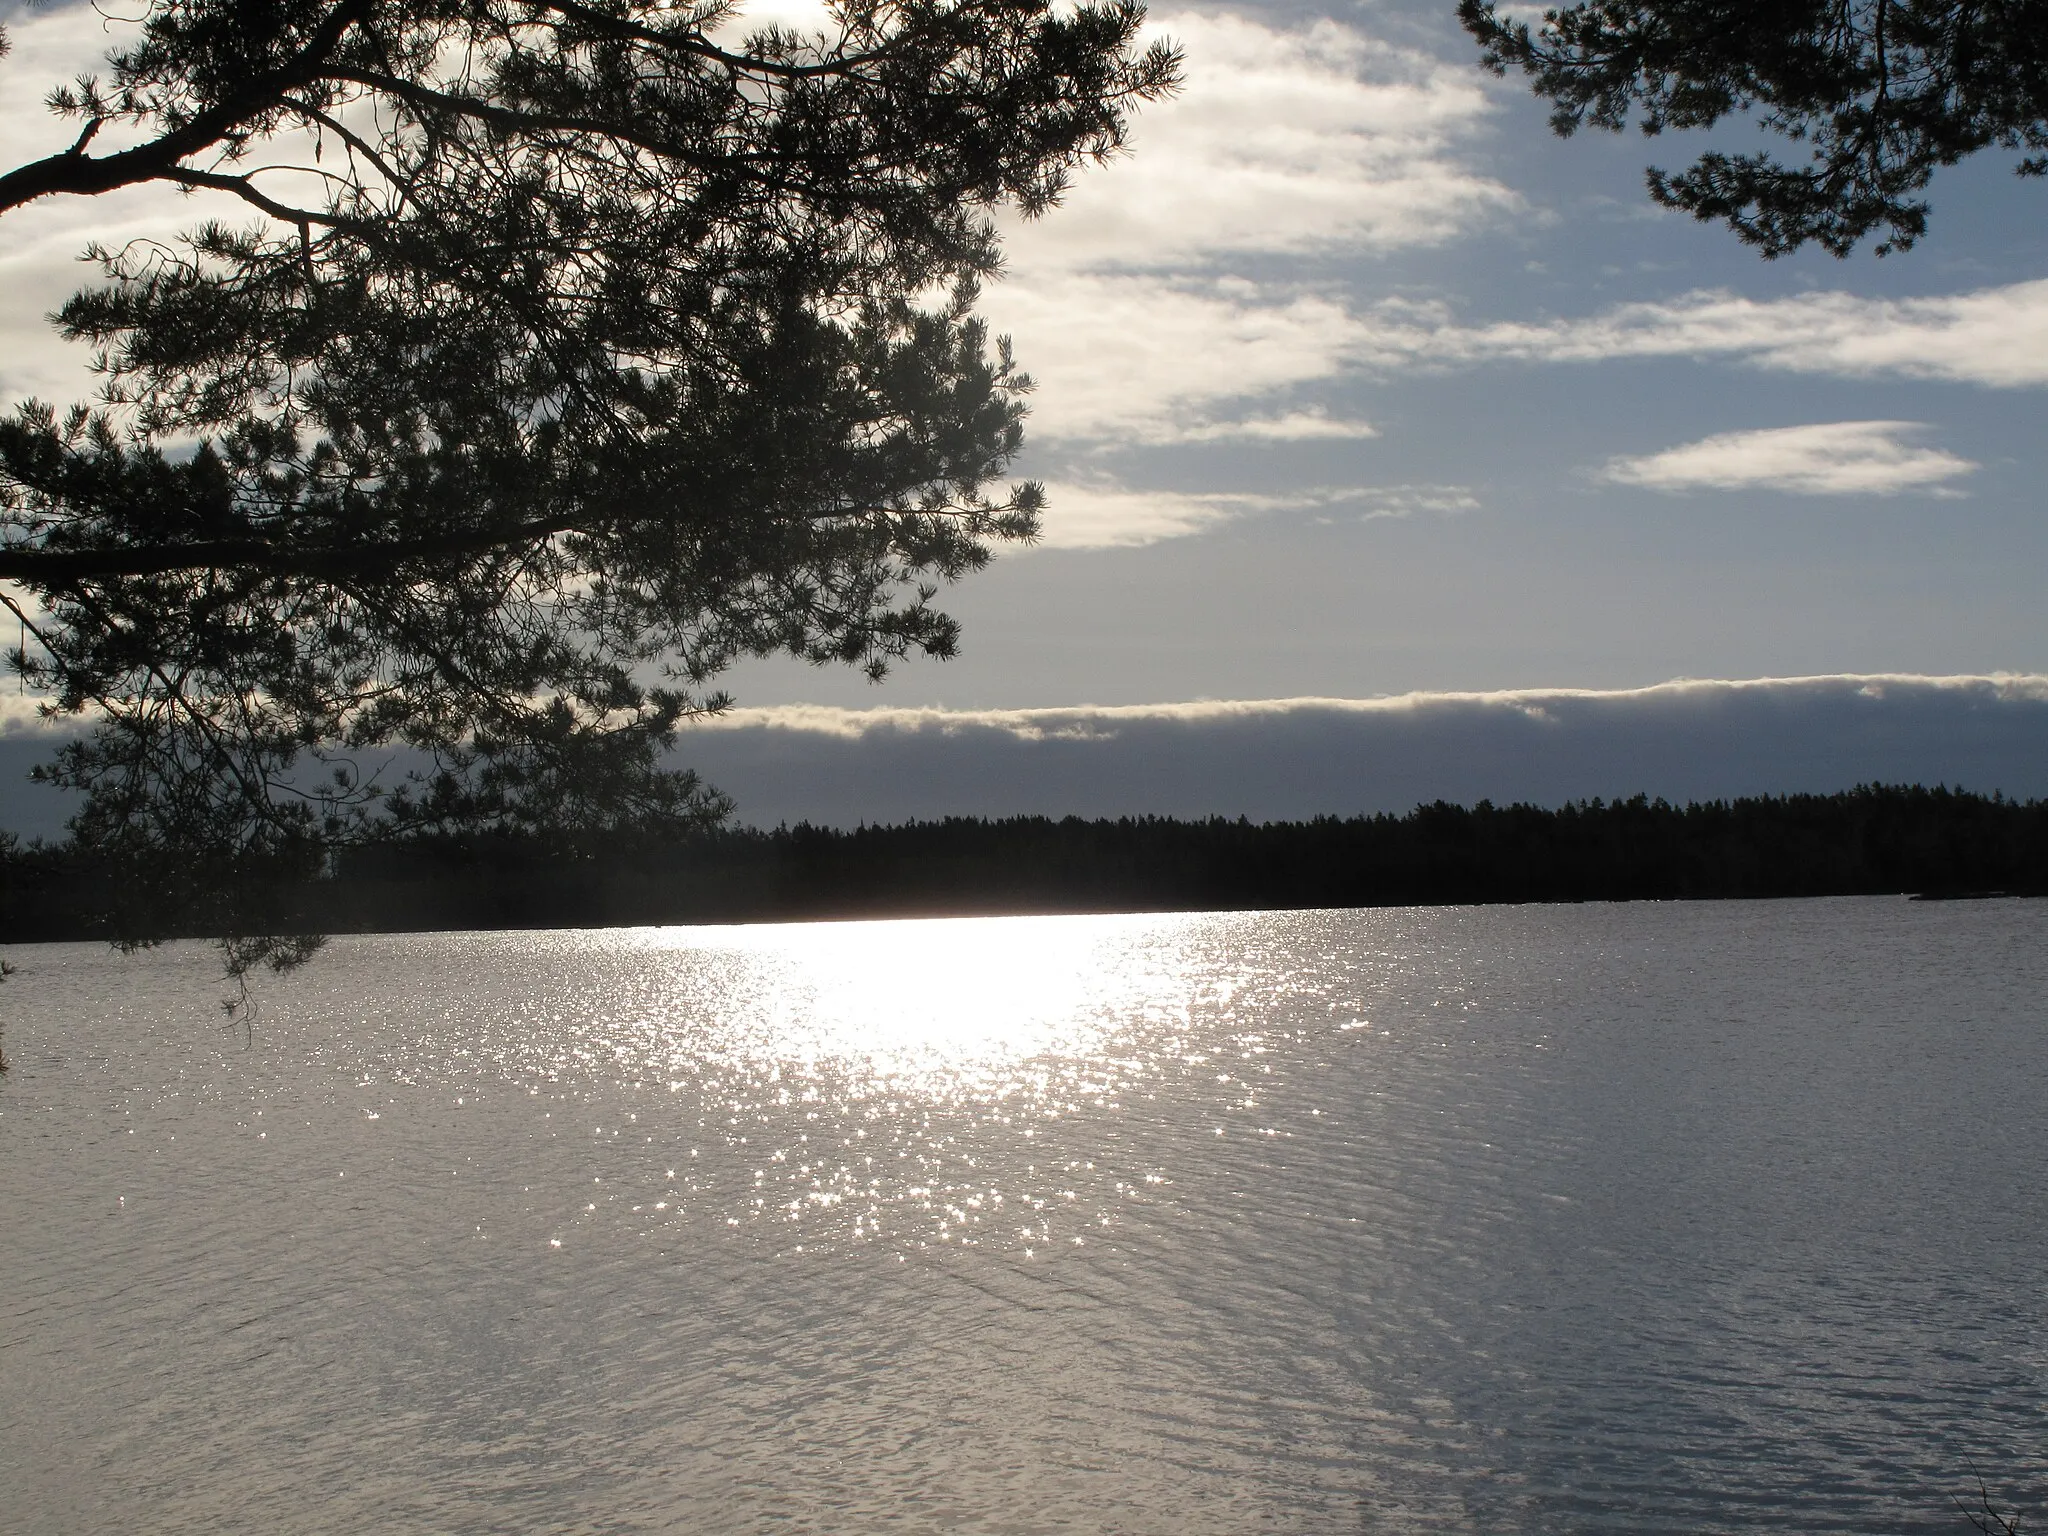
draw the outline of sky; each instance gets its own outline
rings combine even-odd
[[[2048,190],[1990,152],[1936,178],[1929,236],[1903,255],[1761,259],[1724,229],[1654,208],[1643,191],[1643,166],[1688,164],[1703,140],[1588,134],[1560,142],[1525,86],[1484,75],[1446,0],[1155,8],[1151,25],[1186,49],[1185,91],[1139,116],[1129,156],[1079,176],[1064,204],[1036,223],[1008,222],[1008,268],[982,305],[1036,381],[1020,475],[1047,483],[1045,535],[944,594],[965,632],[959,658],[903,663],[884,684],[787,660],[745,663],[726,679],[754,731],[796,733],[821,765],[811,788],[776,788],[776,805],[849,819],[843,742],[886,736],[913,710],[971,736],[988,712],[1158,710],[1165,706],[1347,701],[1590,691],[1640,701],[1671,680],[1852,679],[1784,692],[1789,708],[1885,677],[1890,700],[1949,697],[1918,678],[2018,678],[1990,689],[2027,737],[2048,668],[2048,530],[2039,491],[2048,467],[2048,271],[2040,257]],[[29,209],[0,224],[0,396],[80,397],[80,356],[50,338],[39,317],[78,280],[77,247],[116,228],[190,224],[193,204],[143,192]],[[96,12],[6,8],[16,53],[0,65],[0,137],[10,163],[63,142],[34,101],[105,43]],[[1844,736],[1827,765],[1748,739],[1726,788],[1836,788],[1824,779],[1992,773],[1985,761],[1888,750]],[[1622,781],[1665,794],[1683,778],[1655,748],[1614,738],[1573,787],[1528,771],[1529,795],[1608,794]],[[1215,792],[1215,811],[1279,802],[1284,765]],[[1122,796],[1128,764],[1064,802],[1017,809],[1099,809]],[[1368,774],[1326,810],[1362,809],[1390,780]],[[1987,787],[2030,792],[2022,752]],[[819,727],[845,710],[873,712],[874,732]],[[749,16],[801,20],[803,0],[773,0]],[[1737,126],[1714,141],[1746,147],[1757,134]],[[1228,755],[1221,735],[1185,745]]]

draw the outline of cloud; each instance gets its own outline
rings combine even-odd
[[[1055,281],[1006,282],[989,289],[982,304],[996,330],[1013,336],[1020,360],[1035,381],[1029,428],[1033,443],[1063,446],[1167,444],[1192,440],[1243,413],[1247,405],[1340,374],[1348,363],[1361,327],[1337,297],[1228,278],[1171,278],[1152,275],[1065,273]]]
[[[820,0],[743,0],[729,16],[711,30],[711,35],[728,44],[739,45],[756,32],[772,27],[804,34],[838,31],[837,25],[828,7]]]
[[[1474,168],[1488,100],[1464,61],[1446,62],[1329,20],[1292,31],[1239,16],[1175,14],[1157,26],[1185,43],[1189,63],[1185,94],[1139,114],[1133,157],[1079,176],[1065,205],[1044,220],[1009,225],[1010,276],[987,291],[983,307],[1040,385],[1032,403],[1032,441],[1057,453],[1111,447],[1296,441],[1339,436],[1331,419],[1297,403],[1302,394],[1353,372],[1662,357],[1718,358],[1773,369],[1851,377],[1910,377],[2010,387],[2048,383],[2048,280],[1925,299],[1884,300],[1827,291],[1764,301],[1708,290],[1583,317],[1462,325],[1448,307],[1399,301],[1360,306],[1341,284],[1316,281],[1316,260],[1440,243],[1522,210],[1516,194]]]
[[[1040,547],[1052,549],[1094,549],[1140,546],[1200,532],[1239,517],[1288,511],[1333,514],[1348,510],[1363,519],[1405,517],[1420,513],[1454,513],[1474,509],[1479,504],[1464,487],[1423,485],[1319,487],[1283,494],[1216,492],[1199,493],[1130,488],[1104,483],[1051,482],[1046,485],[1048,504]]]
[[[1018,336],[1020,355],[1040,386],[1032,401],[1032,437],[1058,445],[1154,445],[1219,441],[1280,441],[1338,435],[1337,422],[1310,409],[1258,412],[1257,403],[1351,374],[1528,363],[1547,365],[1655,358],[1716,359],[1781,371],[1855,378],[1900,377],[2008,388],[2048,385],[2048,279],[1923,300],[1875,300],[1834,292],[1758,301],[1720,292],[1697,292],[1667,302],[1630,304],[1583,318],[1461,326],[1447,306],[1397,301],[1356,308],[1335,290],[1230,277],[1082,272],[991,290],[989,307],[998,324]],[[1928,450],[1904,450],[1912,473],[1952,478],[1965,464]]]
[[[1291,30],[1228,14],[1174,13],[1151,28],[1185,45],[1188,78],[1182,95],[1138,114],[1132,155],[1079,175],[1062,207],[1040,221],[1007,221],[1008,276],[985,291],[983,308],[1040,386],[1032,401],[1032,440],[1061,447],[1367,437],[1364,424],[1340,424],[1313,410],[1267,403],[1344,372],[1371,329],[1332,291],[1307,282],[1244,275],[1252,262],[1381,251],[1441,243],[1521,206],[1507,187],[1477,171],[1468,149],[1489,109],[1482,81],[1467,67],[1379,40],[1333,20]]]
[[[1407,517],[1421,513],[1451,515],[1478,509],[1481,504],[1466,486],[1439,484],[1406,484],[1380,487],[1363,487],[1343,499],[1360,504],[1363,516],[1369,519]]]
[[[47,318],[77,290],[98,280],[100,271],[78,257],[95,240],[117,248],[135,241],[175,247],[182,233],[213,219],[244,227],[253,218],[247,204],[221,191],[187,192],[162,184],[142,184],[95,195],[48,196],[6,213],[0,226],[0,409],[31,396],[61,405],[92,398],[98,381],[90,372],[90,349],[60,339]],[[63,151],[77,135],[77,122],[56,117],[43,105],[46,92],[81,75],[106,75],[105,55],[133,43],[149,7],[136,7],[132,18],[95,5],[63,4],[45,7],[0,6],[11,48],[0,70],[0,171]],[[311,137],[293,132],[271,141],[243,169],[265,169],[267,190],[281,192],[315,164]],[[129,147],[142,135],[136,125],[112,124],[93,141],[92,153],[102,156]]]
[[[34,734],[40,735],[63,729],[61,725],[54,725],[41,714],[41,699],[22,695],[0,693],[0,737]]]
[[[1342,359],[1385,370],[1414,364],[1465,365],[1499,361],[1554,363],[1661,357],[1726,358],[1781,371],[1855,378],[1900,377],[2006,388],[2048,385],[2048,278],[1947,296],[1901,300],[1867,299],[1840,292],[1818,292],[1768,300],[1747,299],[1724,291],[1699,291],[1664,302],[1626,304],[1584,319],[1459,326],[1441,306],[1387,304],[1354,316],[1336,350]]]
[[[1832,291],[1759,301],[1713,290],[1572,319],[1461,325],[1446,305],[1394,301],[1358,308],[1333,289],[1232,277],[1082,272],[991,290],[990,314],[1019,339],[1019,354],[1041,387],[1031,400],[1034,439],[1071,444],[1159,444],[1336,436],[1336,423],[1310,409],[1259,412],[1256,403],[1355,373],[1491,366],[1504,363],[1581,364],[1656,358],[1719,360],[1777,371],[1858,379],[1892,377],[2013,389],[2048,385],[2048,279],[1916,300],[1879,300]]]
[[[1359,371],[1388,374],[1415,368],[1464,368],[1512,363],[1577,364],[1656,358],[1715,359],[1785,372],[1861,379],[1895,377],[2013,389],[2048,384],[2048,279],[1926,299],[1880,300],[1831,291],[1758,301],[1719,291],[1695,292],[1669,301],[1622,305],[1589,317],[1463,326],[1446,305],[1394,301],[1358,308],[1334,290],[1229,277],[1073,273],[1045,282],[991,290],[991,314],[1019,337],[1020,355],[1041,386],[1032,400],[1034,437],[1058,442],[1152,444],[1260,437],[1254,421],[1299,423],[1303,437],[1322,435],[1313,411],[1247,415],[1254,403]]]
[[[1267,442],[1292,442],[1322,440],[1357,440],[1378,437],[1377,429],[1365,421],[1335,419],[1322,409],[1308,409],[1267,417],[1252,417],[1237,421],[1212,422],[1188,426],[1180,430],[1174,441],[1190,443],[1228,441]]]
[[[1725,433],[1651,455],[1613,459],[1600,474],[1604,480],[1665,491],[1765,489],[1805,495],[1889,495],[1911,490],[1937,490],[1978,467],[1975,463],[1939,449],[1917,446],[1906,439],[1925,430],[1924,424],[1898,421],[1852,421]]]
[[[704,732],[782,729],[856,740],[877,732],[932,731],[951,736],[967,729],[990,729],[1027,741],[1054,739],[1113,739],[1126,728],[1163,723],[1271,722],[1304,714],[1393,719],[1472,710],[1506,710],[1528,719],[1555,721],[1560,711],[1693,708],[1759,701],[1792,702],[1844,697],[1879,703],[1910,698],[1948,699],[1974,705],[2048,707],[2048,674],[1976,674],[1944,675],[1884,673],[1748,679],[1681,679],[1630,689],[1550,688],[1453,691],[1429,690],[1365,698],[1316,696],[976,710],[926,706],[853,707],[806,704],[739,707],[702,720],[694,729]]]
[[[1597,355],[1736,354],[1766,367],[1795,372],[1855,377],[1895,376],[2002,387],[2048,384],[2048,279],[1957,295],[1907,300],[1872,300],[1833,291],[1760,302],[1722,293],[1695,294],[1666,305],[1627,306],[1579,331],[1569,344]]]
[[[1246,700],[1022,710],[840,709],[809,705],[739,710],[685,736],[679,754],[737,796],[744,821],[846,824],[946,815],[1249,815],[1255,820],[1402,810],[1434,800],[1550,803],[1644,792],[1677,800],[1848,788],[1862,781],[1945,783],[2024,796],[2048,796],[2048,676],[1847,675],[1792,679],[1681,681],[1632,690],[1559,689],[1415,694],[1379,699]]]
[[[1138,546],[1193,534],[1248,512],[1267,509],[1262,498],[1221,494],[1127,489],[1122,487],[1054,482],[1046,486],[1048,504],[1040,547],[1051,549],[1096,549]]]
[[[90,275],[76,260],[84,244],[113,227],[163,238],[173,236],[192,210],[173,193],[131,188],[97,197],[46,198],[6,214],[0,226],[0,403],[32,395],[65,403],[90,393],[85,350],[59,341],[45,319]],[[13,9],[4,19],[12,51],[0,62],[0,170],[67,148],[78,126],[52,116],[42,102],[47,89],[98,69],[102,55],[128,29],[111,23],[87,5],[46,10]]]
[[[1521,204],[1518,195],[1478,170],[1462,149],[1491,108],[1481,79],[1469,66],[1385,41],[1328,18],[1294,30],[1227,13],[1178,12],[1157,16],[1147,34],[1175,38],[1186,52],[1185,87],[1177,98],[1145,107],[1136,120],[1133,155],[1078,177],[1060,210],[1046,220],[1010,223],[1006,240],[1020,275],[1060,270],[1189,270],[1236,255],[1394,249],[1439,244]]]

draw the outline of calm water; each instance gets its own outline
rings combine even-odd
[[[2048,1514],[2048,903],[1833,902],[1074,918],[340,939],[301,975],[266,985],[250,1032],[222,1025],[214,955],[196,945],[126,960],[94,945],[13,948],[0,1087],[0,1526],[11,1532],[817,1531],[1138,1532],[1956,1531],[1971,1458],[2011,1502]]]

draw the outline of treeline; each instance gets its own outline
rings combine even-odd
[[[772,830],[727,829],[666,843],[598,839],[566,844],[496,838],[418,841],[353,850],[321,881],[259,883],[237,901],[241,931],[359,931],[690,923],[841,917],[1167,909],[1221,909],[1883,894],[2048,894],[2048,805],[1938,788],[1866,786],[1838,794],[1751,798],[1677,806],[1644,797],[1561,807],[1428,804],[1406,814],[1257,824],[1245,820],[962,818],[845,830],[800,825]],[[0,854],[0,932],[16,942],[106,936],[129,874],[54,848],[29,847]],[[178,913],[161,917],[164,937],[183,931]]]

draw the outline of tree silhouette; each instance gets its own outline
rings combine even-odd
[[[1929,205],[1919,196],[1936,170],[1993,145],[2021,151],[2020,174],[2048,174],[2048,4],[2041,0],[1595,0],[1547,11],[1539,25],[1499,14],[1494,0],[1460,0],[1459,15],[1496,74],[1519,67],[1554,105],[1550,124],[1567,137],[1585,123],[1618,132],[1635,112],[1643,132],[1707,127],[1752,112],[1762,128],[1809,149],[1805,165],[1785,165],[1767,154],[1704,153],[1684,172],[1648,171],[1649,192],[1658,203],[1726,224],[1770,258],[1814,242],[1838,257],[1880,231],[1877,254],[1910,248],[1926,231]]]
[[[724,798],[661,760],[681,721],[723,704],[713,680],[739,656],[779,652],[883,672],[895,658],[952,653],[958,626],[933,604],[939,588],[1036,530],[1039,489],[998,480],[1019,449],[1025,378],[974,315],[977,283],[999,269],[994,209],[1046,212],[1076,167],[1120,150],[1132,108],[1175,87],[1178,54],[1138,40],[1142,9],[1126,0],[1057,8],[1041,0],[836,0],[829,33],[742,31],[733,5],[593,0],[156,0],[132,44],[49,101],[76,125],[69,145],[0,176],[0,209],[151,182],[237,199],[245,219],[204,221],[177,243],[108,240],[89,251],[101,278],[62,307],[61,332],[94,348],[102,396],[91,408],[27,404],[0,428],[0,598],[30,634],[15,663],[57,710],[96,722],[42,773],[84,794],[75,841],[133,861],[136,899],[185,900],[196,870],[315,864],[340,843],[414,829],[671,828],[718,818]],[[394,744],[432,765],[394,785],[369,759]]]

